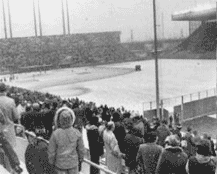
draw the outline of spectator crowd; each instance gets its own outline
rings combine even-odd
[[[7,107],[11,106],[14,110],[12,116],[8,118],[7,112],[1,106],[3,102],[0,102],[0,121],[2,125],[6,124],[4,118],[10,123],[14,122],[23,125],[29,144],[25,153],[25,161],[27,170],[31,174],[41,173],[45,174],[55,172],[59,174],[65,173],[70,174],[75,174],[82,170],[82,163],[84,156],[89,157],[92,162],[100,165],[100,161],[104,161],[108,169],[118,174],[126,173],[133,174],[143,173],[148,174],[192,174],[204,171],[208,174],[214,174],[216,170],[216,155],[214,142],[208,134],[198,135],[197,131],[188,126],[187,130],[182,130],[182,125],[171,116],[168,120],[165,119],[161,120],[155,117],[149,120],[135,112],[127,110],[123,107],[119,108],[109,107],[106,105],[97,106],[92,102],[85,102],[77,98],[73,99],[61,99],[61,97],[28,90],[15,87],[9,87],[1,83],[0,86],[0,92],[6,95],[0,95],[0,100],[9,100],[13,99],[14,103],[9,103]],[[6,140],[10,147],[3,147],[4,150],[9,148],[13,153],[13,141],[6,136],[3,129],[0,135],[0,144]],[[87,136],[89,147],[89,151],[85,151],[82,136],[83,127],[87,130]],[[10,160],[11,166],[17,173],[22,172],[19,166],[19,160],[14,162]],[[90,174],[97,174],[101,171],[97,168],[91,165],[90,170]],[[21,130],[17,130],[17,136],[22,135]],[[5,152],[8,157],[16,155]]]
[[[120,32],[104,32],[100,33],[74,34],[63,36],[48,36],[36,37],[18,38],[4,39],[0,40],[1,47],[0,50],[0,67],[11,71],[19,70],[26,67],[37,66],[53,66],[55,69],[59,64],[67,63],[73,65],[101,63],[104,63],[121,61],[134,58],[132,54],[121,46],[120,39]]]

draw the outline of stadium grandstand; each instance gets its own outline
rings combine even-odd
[[[0,166],[5,168],[12,173],[55,173],[72,173],[95,174],[104,173],[108,174],[139,173],[154,173],[158,174],[171,173],[175,174],[184,173],[198,173],[198,167],[203,171],[212,174],[216,173],[217,162],[216,157],[216,147],[213,140],[217,123],[216,119],[209,117],[205,114],[203,119],[197,117],[193,108],[195,103],[189,105],[189,113],[183,113],[183,104],[175,107],[172,115],[165,111],[165,117],[161,120],[155,116],[149,117],[135,112],[123,107],[116,108],[112,106],[104,105],[97,106],[93,101],[86,102],[78,98],[63,98],[53,94],[30,90],[0,83],[0,99],[12,101],[8,97],[14,100],[9,109],[16,107],[13,114],[19,111],[19,118],[13,118],[16,124],[14,125],[17,138],[17,145],[14,149],[20,160],[20,166],[13,167],[9,157],[11,154],[1,141],[0,151]],[[102,64],[132,60],[136,60],[136,56],[120,45],[120,32],[104,32],[102,33],[74,34],[59,36],[48,36],[4,39],[0,40],[0,66],[11,73],[49,70],[53,68]],[[196,11],[172,15],[173,20],[203,20],[201,26],[197,29],[172,52],[167,55],[176,58],[183,56],[182,58],[190,58],[188,54],[202,56],[197,58],[210,58],[216,49],[216,24],[213,20],[213,8],[206,11]],[[203,101],[201,108],[211,107],[212,112],[216,112],[216,104],[211,98],[212,106]],[[5,110],[1,110],[0,124],[5,124],[4,115]],[[207,129],[197,130],[198,126],[204,124]],[[0,108],[6,106],[0,102]],[[200,115],[204,112],[200,109]],[[180,115],[185,116],[181,119]],[[192,111],[192,115],[188,114]],[[4,170],[0,168],[0,172]]]
[[[189,29],[191,29],[191,24],[193,25],[198,24],[194,30],[193,31],[189,31],[190,34],[188,38],[186,39],[180,44],[174,48],[173,49],[169,54],[165,54],[163,57],[171,58],[190,59],[216,59],[216,39],[217,35],[216,26],[216,8],[214,4],[214,6],[208,5],[210,6],[205,6],[198,9],[198,8],[187,10],[180,12],[175,12],[172,16],[172,20],[175,21],[188,21],[190,26],[189,25]]]
[[[0,66],[2,70],[6,69],[13,72],[12,73],[33,71],[46,70],[52,69],[60,67],[81,66],[89,64],[103,64],[110,63],[133,60],[136,60],[136,56],[121,45],[120,40],[120,32],[103,32],[101,33],[73,34],[69,35],[44,36],[38,37],[15,38],[3,39],[0,40]]]

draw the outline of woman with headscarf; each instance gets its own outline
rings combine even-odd
[[[73,111],[69,108],[67,107],[63,107],[58,110],[57,111],[54,120],[56,130],[52,133],[49,143],[48,152],[48,156],[50,164],[54,167],[57,174],[78,174],[78,167],[79,161],[83,161],[84,151],[84,147],[81,133],[76,129],[72,126],[75,120],[75,116]]]
[[[110,170],[118,174],[121,174],[122,172],[122,159],[124,156],[125,155],[121,153],[118,144],[118,142],[113,132],[115,128],[114,122],[111,121],[106,124],[106,128],[103,133],[103,138],[105,146],[106,152],[106,164],[109,170]]]

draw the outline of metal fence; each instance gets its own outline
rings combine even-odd
[[[165,98],[160,100],[160,107],[166,109],[170,112],[172,113],[173,111],[174,106],[181,105],[183,105],[185,103],[202,99],[214,96],[216,95],[216,89],[214,88],[210,89],[208,89],[206,90],[193,93],[180,96],[169,98]],[[152,101],[148,102],[144,102],[142,103],[143,107],[143,111],[149,110],[156,109],[156,101]]]

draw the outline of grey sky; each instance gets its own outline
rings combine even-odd
[[[123,42],[130,39],[130,30],[133,30],[134,34],[134,40],[138,40],[153,39],[153,13],[152,0],[68,0],[69,4],[71,33],[101,32],[102,31],[112,31],[117,30],[122,32],[121,38]],[[181,37],[181,30],[183,30],[183,35],[188,36],[188,22],[177,22],[171,21],[171,14],[174,12],[183,10],[195,7],[196,5],[211,4],[215,4],[215,0],[156,0],[157,5],[158,29],[158,37],[162,37],[163,33],[166,38],[173,37]],[[13,35],[14,37],[33,36],[34,34],[33,13],[32,0],[10,0]],[[40,0],[41,13],[42,19],[43,35],[51,35],[62,34],[61,0]],[[4,38],[2,10],[2,4],[0,3],[1,14],[0,15],[1,22],[0,37]],[[164,33],[162,29],[162,15],[164,20]],[[5,0],[6,12],[7,10],[7,4]]]

